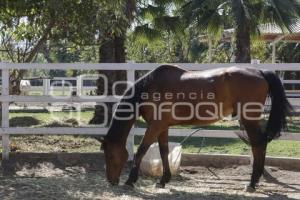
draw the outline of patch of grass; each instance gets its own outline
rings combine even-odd
[[[99,143],[95,140],[91,138],[83,136],[16,136],[12,137],[17,151],[49,152],[53,151],[82,152],[95,152],[99,151]],[[67,127],[87,125],[93,115],[93,111],[79,112],[81,113],[76,112],[30,113],[21,112],[15,113],[10,113],[10,122],[11,126],[21,126],[46,127]],[[251,148],[238,139],[220,138],[201,138],[195,137],[193,138],[189,138],[183,145],[183,151],[189,153],[217,153],[250,155]],[[271,142],[268,146],[267,154],[271,156],[279,156],[300,157],[300,141],[287,141],[277,140]],[[239,125],[238,121],[226,121],[224,120],[208,126],[202,126],[206,129],[217,130],[235,130],[239,129]],[[288,120],[289,131],[300,133],[300,118],[299,116],[293,117]],[[147,127],[146,123],[141,119],[136,122],[136,127]],[[170,137],[169,141],[180,142],[185,138],[181,137]],[[185,126],[176,126],[176,128],[194,128],[197,126],[187,125]],[[139,144],[141,140],[141,136],[136,136],[135,145]]]
[[[54,121],[60,121],[68,119],[76,119],[76,120],[79,124],[88,125],[89,120],[93,117],[93,111],[85,111],[80,113],[76,112],[54,112],[46,113],[48,112],[36,113],[25,113],[27,112],[10,113],[10,119],[17,117],[31,117],[39,120],[40,124],[46,123],[44,124],[46,124],[50,123]],[[238,130],[239,128],[239,124],[237,120],[229,121],[225,120],[221,120],[221,121],[215,123],[207,126],[202,126],[202,128],[212,130]],[[288,118],[288,131],[291,132],[300,133],[300,118],[299,116],[296,116]],[[135,126],[143,128],[147,127],[147,125],[144,120],[141,118],[140,119],[136,121]],[[192,125],[184,125],[180,126],[174,126],[174,128],[196,128],[196,126]],[[37,124],[32,124],[35,125]]]
[[[183,145],[183,152],[188,153],[207,153],[230,154],[247,155],[251,155],[251,147],[242,142],[240,139],[226,138],[205,138],[196,137],[192,138],[188,138]],[[270,156],[280,156],[295,157],[300,158],[300,141],[293,141],[275,140],[268,144],[267,155]],[[185,137],[170,137],[169,140],[171,142],[176,142],[180,143]],[[141,141],[142,136],[135,136],[135,145],[138,145]]]
[[[209,130],[238,130],[240,129],[240,125],[238,121],[239,120],[231,120],[233,121],[227,120],[221,120],[213,124],[205,126],[201,126],[201,128]],[[300,117],[298,116],[292,116],[294,117],[289,117],[287,121],[288,121],[288,126],[287,131],[290,132],[296,133],[300,133]],[[147,127],[147,125],[143,119],[141,118],[136,121],[135,126],[138,127],[143,128]],[[174,128],[199,128],[199,126],[191,125],[179,125],[177,126],[172,127]],[[263,119],[261,125],[264,127],[267,121],[267,120]]]
[[[31,117],[39,120],[40,123],[38,124],[50,124],[51,122],[58,121],[63,121],[71,119],[74,119],[81,124],[88,124],[89,120],[93,117],[93,111],[87,111],[83,112],[60,112],[40,113],[25,113],[27,112],[21,113],[10,113],[10,119],[17,117]]]
[[[12,136],[12,144],[15,151],[22,152],[91,152],[99,152],[100,144],[99,142],[91,137],[85,136],[57,135],[33,135],[29,136]],[[183,145],[183,153],[198,153],[227,154],[250,155],[251,151],[250,147],[245,144],[239,139],[219,138],[189,138]],[[279,156],[300,158],[300,141],[289,141],[275,140],[268,145],[267,154],[269,156]],[[170,137],[169,142],[176,142],[180,143],[185,137]],[[140,143],[142,136],[135,136],[135,149]]]
[[[52,122],[44,124],[42,124],[36,127],[73,127],[73,125],[69,123],[65,123],[64,121],[52,121]]]

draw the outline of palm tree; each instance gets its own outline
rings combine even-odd
[[[228,26],[228,22],[234,22],[236,50],[235,51],[235,63],[249,63],[251,59],[250,56],[250,41],[251,35],[259,35],[259,24],[264,24],[277,25],[285,32],[291,31],[295,19],[300,17],[300,4],[299,0],[191,0],[182,7],[182,15],[188,24],[204,30],[213,35],[220,34],[222,30]]]

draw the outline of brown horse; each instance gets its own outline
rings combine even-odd
[[[276,74],[270,71],[262,71],[257,69],[232,67],[203,71],[188,71],[178,67],[169,65],[163,65],[150,72],[140,79],[129,89],[125,93],[117,107],[110,125],[107,135],[101,139],[106,161],[106,173],[108,181],[112,184],[118,184],[121,172],[128,158],[128,154],[126,148],[126,142],[129,132],[135,121],[141,115],[148,124],[146,132],[135,156],[130,174],[126,184],[132,186],[137,181],[138,177],[139,167],[142,159],[151,144],[158,140],[161,157],[163,165],[163,175],[157,186],[165,187],[165,183],[170,181],[171,175],[168,160],[168,127],[175,125],[191,124],[198,125],[207,125],[215,122],[230,114],[238,116],[247,133],[239,135],[243,140],[248,142],[252,146],[253,159],[253,169],[250,183],[247,187],[248,191],[254,191],[256,185],[263,172],[267,143],[273,139],[279,137],[281,129],[286,126],[286,116],[291,107],[286,98],[283,86],[280,80]],[[272,103],[269,119],[263,131],[260,124],[264,104],[268,95],[270,95]]]

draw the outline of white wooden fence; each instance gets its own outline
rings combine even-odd
[[[92,127],[66,128],[59,127],[55,128],[45,128],[9,127],[9,102],[41,102],[45,103],[52,102],[115,102],[119,100],[111,95],[100,99],[96,96],[86,96],[82,99],[81,92],[77,93],[77,96],[69,96],[66,98],[57,98],[50,95],[46,92],[40,96],[25,96],[9,95],[9,70],[14,69],[23,69],[28,70],[33,69],[56,70],[54,69],[66,70],[70,69],[81,70],[127,70],[127,80],[134,83],[136,70],[151,70],[162,64],[156,63],[107,63],[103,64],[71,63],[45,64],[13,63],[0,63],[0,70],[2,70],[2,92],[0,97],[0,101],[2,104],[2,125],[0,130],[0,134],[2,137],[2,159],[9,159],[10,145],[9,136],[15,134],[63,134],[61,135],[69,134],[73,135],[77,134],[82,135],[103,135],[107,133],[107,128]],[[246,67],[252,67],[260,69],[276,70],[281,71],[300,71],[300,63],[284,64],[234,64],[230,63],[222,64],[199,64],[181,63],[177,65],[189,70],[203,70],[216,68],[233,66]],[[207,137],[236,138],[234,131],[216,130],[203,130],[193,136],[194,137]],[[127,146],[132,159],[133,153],[133,135],[144,135],[145,129],[141,128],[133,128],[128,139],[128,146]],[[190,134],[191,129],[170,129],[170,136],[186,136]],[[280,139],[287,140],[300,140],[300,134],[294,133],[284,133]],[[295,93],[295,98],[288,99],[295,105],[300,105],[298,96]],[[81,91],[81,84],[77,83],[77,91]],[[287,80],[291,83],[299,83],[299,81],[295,81]]]
[[[97,88],[95,84],[93,85],[85,86],[83,85],[83,81],[96,81],[98,77],[97,75],[87,75],[89,76],[83,75],[85,76],[82,75],[75,77],[62,77],[44,78],[46,79],[39,78],[39,80],[41,80],[42,85],[36,86],[32,85],[21,88],[21,91],[28,94],[29,93],[33,95],[63,95],[61,96],[69,95],[74,91],[78,94],[84,94],[90,92],[88,91],[93,91]],[[75,85],[71,83],[76,83],[76,85]],[[60,85],[55,85],[58,84]],[[54,94],[57,93],[59,94]]]

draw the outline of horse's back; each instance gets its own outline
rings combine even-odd
[[[160,66],[153,70],[153,72],[172,72],[170,71],[175,72],[184,72],[188,71],[178,66],[174,65],[164,64],[165,65],[160,65]]]
[[[238,100],[245,98],[249,100],[258,100],[262,101],[266,98],[264,94],[267,94],[268,88],[268,84],[267,82],[262,75],[261,71],[253,68],[239,68],[233,67],[235,68],[229,68],[226,72],[226,78],[229,84],[230,89],[232,94],[233,94],[238,97]]]
[[[259,70],[252,68],[243,68],[237,67],[219,68],[207,70],[199,71],[189,71],[173,65],[161,65],[150,73],[149,72],[149,77],[151,77],[151,81],[148,81],[149,90],[156,91],[166,92],[167,90],[172,91],[177,91],[188,92],[193,90],[196,91],[204,90],[219,93],[226,90],[228,92],[232,93],[249,91],[250,88],[256,90],[260,88],[264,91],[267,86],[267,84],[264,78]]]

